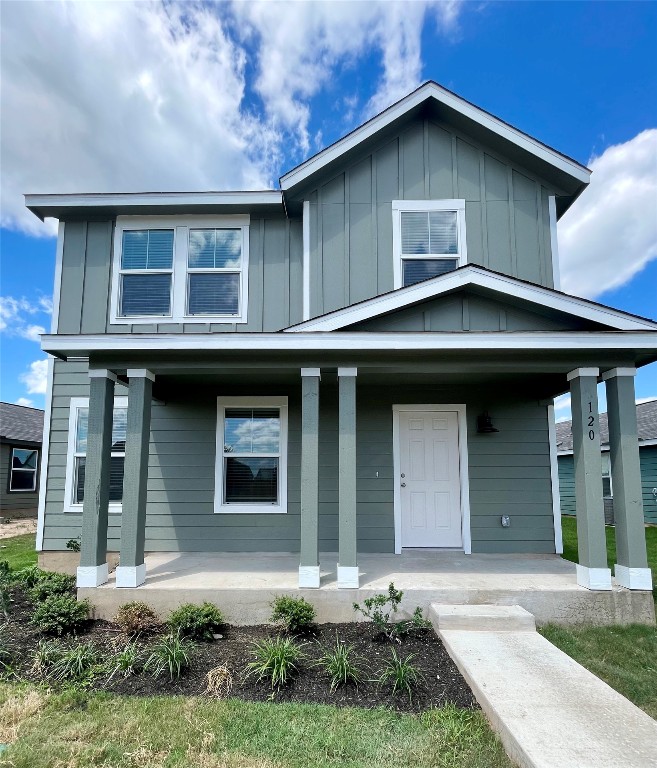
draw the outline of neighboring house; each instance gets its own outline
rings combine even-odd
[[[570,388],[575,411],[588,426],[575,445],[586,461],[599,460],[596,385],[601,371],[608,380],[609,398],[625,414],[627,402],[634,403],[633,370],[657,359],[657,323],[560,292],[556,223],[588,185],[589,169],[431,82],[282,176],[278,190],[235,192],[27,195],[25,204],[38,216],[59,218],[53,326],[41,345],[51,356],[47,414],[48,454],[44,466],[37,547],[44,565],[60,562],[68,539],[82,535],[78,584],[92,587],[108,580],[107,552],[121,553],[116,586],[139,586],[146,577],[143,551],[229,553],[299,552],[299,586],[319,587],[319,558],[337,574],[338,588],[359,586],[358,553],[392,553],[415,547],[499,554],[561,552],[561,533],[552,398]],[[581,542],[578,581],[588,587],[610,588],[604,543],[594,536]],[[628,586],[644,588],[650,576],[641,540],[630,553],[620,552],[616,576]],[[602,503],[582,478],[580,513],[594,529],[603,528]],[[628,516],[628,538],[645,537],[634,513]],[[630,441],[618,447],[630,464],[639,458]]]
[[[38,502],[38,475],[43,432],[44,414],[42,410],[0,402],[0,514],[4,517],[36,517]]]
[[[639,447],[642,495],[645,523],[657,524],[657,398],[648,402],[636,404],[636,416]],[[573,454],[572,421],[565,421],[556,424],[556,429],[561,507],[562,514],[575,515],[574,461]],[[606,524],[614,524],[613,485],[611,469],[608,420],[607,413],[600,414],[601,472]]]

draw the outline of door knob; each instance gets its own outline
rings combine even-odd
[[[401,485],[401,487],[406,487],[406,483],[404,482],[402,482]]]

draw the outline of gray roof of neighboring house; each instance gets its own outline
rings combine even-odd
[[[4,441],[11,441],[41,443],[43,435],[44,411],[33,408],[0,402],[0,438]]]
[[[639,444],[644,441],[657,439],[657,398],[644,403],[637,404],[636,409]],[[572,420],[556,423],[556,439],[558,452],[569,451],[573,450],[572,429]],[[603,446],[608,445],[609,441],[607,414],[603,412],[600,416],[600,439]]]

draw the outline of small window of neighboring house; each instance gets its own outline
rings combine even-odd
[[[287,398],[218,398],[217,438],[217,458],[215,496],[215,512],[228,513],[269,513],[287,512]]]
[[[160,217],[118,217],[116,228],[114,273],[112,291],[112,322],[149,323],[160,321],[192,323],[209,321],[239,323],[247,322],[249,216],[231,217],[178,217],[171,219]]]
[[[12,448],[9,485],[9,492],[31,492],[36,491],[39,451],[34,449]]]
[[[65,491],[65,512],[81,512],[84,499],[88,428],[88,398],[72,398],[69,417],[69,434]],[[110,468],[109,511],[120,512],[123,494],[123,483],[127,418],[127,398],[116,398],[114,404]]]
[[[395,288],[405,287],[453,270],[467,262],[465,230],[465,200],[445,200],[443,201],[393,201],[393,243]]]
[[[610,452],[604,452],[601,454],[602,470],[603,496],[605,498],[613,498],[611,473],[610,468]]]

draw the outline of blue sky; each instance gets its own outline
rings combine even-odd
[[[644,2],[527,2],[305,3],[173,3],[55,4],[13,3],[4,5],[2,31],[2,189],[0,259],[1,399],[44,407],[43,356],[37,341],[39,329],[49,329],[48,300],[52,293],[55,247],[53,221],[44,226],[22,210],[22,192],[124,191],[250,188],[275,185],[279,174],[337,138],[429,78],[594,169],[592,185],[559,225],[563,289],[645,316],[657,318],[657,69],[654,65],[654,43],[657,38],[657,4]],[[657,364],[637,375],[637,397],[657,396]],[[569,412],[565,398],[557,414],[563,418]]]

